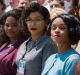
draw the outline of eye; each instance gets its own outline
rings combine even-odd
[[[27,22],[28,21],[32,21],[32,19],[26,19],[25,21]]]
[[[66,26],[60,26],[59,29],[64,30],[68,29],[67,28]]]
[[[14,27],[16,27],[18,25],[15,23],[11,25]]]
[[[44,20],[41,18],[38,18],[34,20],[39,21]]]
[[[51,29],[54,30],[58,27],[55,26],[51,26]]]
[[[9,27],[9,24],[7,23],[5,23],[5,26]]]

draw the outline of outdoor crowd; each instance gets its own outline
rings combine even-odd
[[[6,8],[5,2],[6,3],[4,0],[0,0],[0,75],[80,75],[80,33],[80,0],[77,0],[78,7],[77,9],[77,13],[76,15],[70,14],[69,10],[67,11],[65,10],[64,5],[66,0],[10,0],[15,2],[9,2],[9,4]],[[74,1],[76,0],[72,0]]]

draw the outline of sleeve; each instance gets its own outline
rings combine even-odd
[[[67,61],[65,64],[64,71],[63,70],[63,75],[75,75],[75,71],[76,65],[79,59],[79,56],[77,55],[72,55]]]

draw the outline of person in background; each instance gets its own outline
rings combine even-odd
[[[1,22],[2,17],[5,12],[4,11],[6,6],[3,0],[0,0],[0,25],[3,25],[2,20]]]
[[[60,8],[64,9],[64,1],[62,0],[50,0],[48,1],[50,5],[50,10],[54,9],[55,8]]]
[[[3,38],[1,37],[2,33],[1,35],[3,23],[3,16],[5,12],[4,13],[5,7],[6,6],[3,0],[0,0],[0,45],[1,47],[1,43]]]
[[[27,38],[27,37],[25,34],[24,36],[23,29],[22,30],[23,26],[21,19],[21,11],[17,9],[13,9],[15,10],[12,10],[4,14],[3,18],[4,18],[3,33],[2,38],[3,36],[2,44],[0,48],[0,75],[16,75],[17,66],[16,65],[16,54],[18,50],[18,48],[22,42],[26,40]]]
[[[18,0],[18,6],[16,7],[27,8],[30,4],[30,0]]]
[[[25,16],[26,28],[28,28],[30,35],[29,39],[24,42],[20,47],[18,51],[16,60],[17,64],[17,75],[41,75],[42,69],[43,69],[45,60],[52,54],[57,52],[57,47],[55,43],[54,43],[50,37],[50,36],[47,35],[47,27],[50,21],[50,15],[48,10],[43,6],[42,6],[38,3],[31,3],[29,7],[25,10]]]
[[[64,9],[60,8],[55,8],[51,10],[50,15],[51,20],[52,19],[56,16],[60,14],[66,13],[65,14],[67,13]]]
[[[75,68],[77,63],[80,58],[80,56],[72,47],[71,49],[71,45],[78,43],[79,39],[80,31],[79,33],[79,28],[78,28],[80,23],[79,22],[75,16],[67,14],[61,14],[57,16],[52,19],[50,28],[51,36],[52,40],[57,44],[58,48],[58,53],[54,54],[49,57],[45,63],[45,66],[41,75],[75,75]]]
[[[37,0],[37,2],[41,5],[43,5],[45,1],[46,0]]]
[[[80,0],[78,0],[78,16],[80,22]],[[77,45],[76,50],[80,55],[80,49],[79,51],[80,47],[80,39]]]
[[[18,0],[7,0],[7,1],[6,3],[6,0],[4,0],[6,4],[6,6],[8,2],[8,5],[5,10],[5,12],[7,12],[11,10],[16,9],[16,8],[18,4]]]

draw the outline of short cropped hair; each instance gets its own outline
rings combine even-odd
[[[80,39],[80,22],[79,21],[75,16],[67,14],[61,14],[59,15],[58,15],[52,19],[50,26],[50,28],[47,30],[51,30],[51,26],[52,22],[57,18],[61,18],[67,26],[68,28],[68,32],[69,36],[70,44],[71,45],[77,44]]]
[[[50,19],[50,15],[48,9],[47,11],[47,7],[46,9],[45,7],[40,5],[39,3],[34,2],[33,1],[27,9],[26,8],[24,15],[25,13],[25,19],[27,19],[27,18],[30,14],[30,13],[38,11],[36,12],[38,12],[43,16],[44,20],[48,22],[49,24]]]

